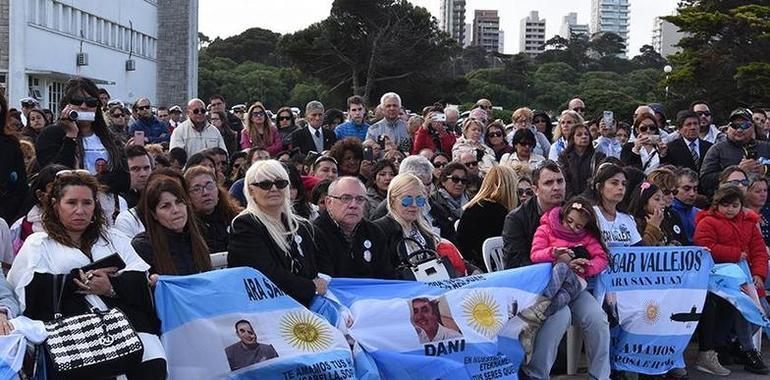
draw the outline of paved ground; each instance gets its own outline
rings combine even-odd
[[[742,365],[737,365],[727,366],[732,372],[731,376],[725,377],[714,376],[697,371],[694,367],[697,353],[697,345],[691,342],[685,355],[685,361],[688,365],[689,380],[714,380],[718,379],[743,380],[770,380],[770,375],[758,375],[750,373],[744,370]],[[586,379],[585,357],[583,356],[579,375],[575,376],[554,376],[553,380],[571,380]],[[770,365],[770,344],[765,340],[763,340],[763,356],[767,364]]]

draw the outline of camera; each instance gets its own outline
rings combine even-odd
[[[444,113],[435,113],[431,118],[432,121],[440,122],[444,122],[446,121],[446,117]]]
[[[71,121],[94,121],[95,119],[95,113],[93,112],[80,112],[72,110],[66,115],[66,119],[70,120]]]

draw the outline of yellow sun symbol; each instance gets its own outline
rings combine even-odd
[[[309,312],[301,310],[287,313],[280,321],[281,336],[292,346],[303,351],[319,352],[328,349],[333,341],[332,333],[324,323],[317,317]]]
[[[644,320],[651,325],[657,323],[660,317],[660,312],[659,307],[654,301],[650,300],[645,303],[645,315]]]
[[[462,303],[462,309],[466,322],[474,331],[491,339],[497,334],[502,325],[502,316],[499,305],[490,294],[486,292],[479,291],[473,293],[465,298]]]

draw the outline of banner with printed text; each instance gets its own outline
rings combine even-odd
[[[690,339],[696,328],[701,315],[709,283],[709,275],[714,263],[709,253],[701,247],[641,247],[611,248],[611,262],[607,270],[598,277],[595,292],[596,298],[603,302],[610,321],[611,333],[610,359],[613,369],[653,375],[665,373],[674,368],[685,368],[683,354]]]

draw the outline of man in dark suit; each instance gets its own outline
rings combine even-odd
[[[668,151],[665,157],[661,157],[661,164],[669,164],[681,167],[687,167],[698,173],[706,153],[712,145],[709,141],[704,140],[699,137],[699,116],[694,112],[687,110],[685,111],[680,111],[677,116],[677,126],[680,137],[668,143]]]
[[[318,101],[311,101],[306,105],[305,117],[308,124],[307,128],[296,131],[291,134],[290,138],[292,147],[298,147],[301,153],[306,155],[308,152],[313,151],[320,153],[325,150],[329,150],[333,144],[337,141],[336,136],[333,130],[327,130],[322,128],[323,117],[324,111],[324,107],[322,103]]]

